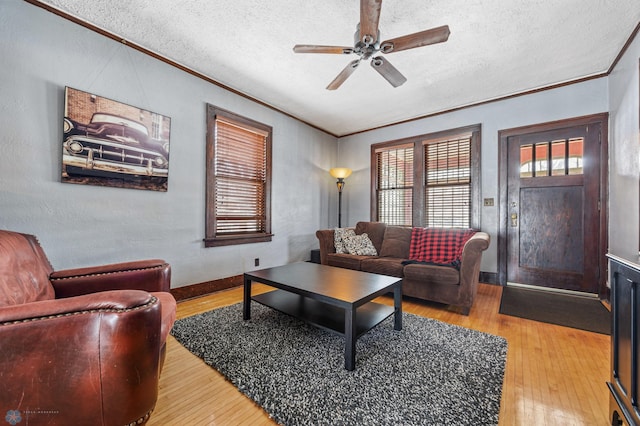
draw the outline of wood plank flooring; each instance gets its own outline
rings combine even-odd
[[[610,362],[610,345],[609,336],[553,325],[498,314],[502,287],[493,285],[481,284],[474,305],[468,317],[449,311],[441,305],[404,298],[403,311],[505,337],[509,343],[500,414],[500,425],[537,425],[608,425],[608,390],[606,385]],[[158,401],[148,425],[152,426],[183,425],[275,425],[262,409],[240,393],[218,373],[188,351],[170,336],[168,343],[166,359],[160,380]],[[242,288],[238,287],[203,297],[178,303],[178,319],[242,301]],[[254,292],[271,290],[266,286],[253,284]],[[376,301],[392,305],[392,298],[385,296]]]

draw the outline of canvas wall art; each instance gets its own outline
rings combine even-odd
[[[160,191],[168,191],[170,126],[171,122],[169,117],[79,90],[65,87],[65,107],[63,124],[64,132],[62,146],[62,182],[70,183]]]

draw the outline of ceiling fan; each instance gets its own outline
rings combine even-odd
[[[359,65],[361,61],[371,59],[370,63],[372,67],[386,79],[392,86],[398,87],[408,80],[397,69],[381,56],[373,56],[379,52],[386,54],[443,42],[447,41],[450,31],[447,25],[403,36],[380,42],[380,32],[378,26],[382,0],[360,0],[360,21],[354,36],[354,47],[350,47],[315,45],[295,45],[293,49],[295,53],[355,54],[359,57],[348,64],[325,89],[334,90],[340,87]]]

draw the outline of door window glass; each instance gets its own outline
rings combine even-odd
[[[583,174],[583,138],[577,138],[575,139],[570,139],[568,145],[569,145],[568,164],[568,175],[579,175]]]
[[[535,160],[534,177],[547,176],[549,171],[548,163],[548,159],[549,142],[543,142],[541,143],[535,143]]]
[[[566,174],[566,141],[562,140],[552,142],[551,146],[552,164],[552,169],[551,173],[553,176],[564,175]]]
[[[520,147],[520,178],[577,175],[583,174],[583,138],[573,138],[575,139],[556,140],[549,142],[538,142],[534,144],[525,144]]]

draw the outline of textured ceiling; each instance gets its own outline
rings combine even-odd
[[[296,44],[351,46],[359,17],[359,0],[333,0],[311,1],[287,0],[39,0],[47,4],[196,71],[227,86],[335,135],[340,136],[510,95],[606,73],[640,21],[640,0],[383,0],[379,26],[383,40],[449,24],[451,34],[447,42],[389,54],[385,56],[409,81],[395,89],[364,62],[338,90],[329,91],[324,88],[356,55],[294,54],[291,48]]]

